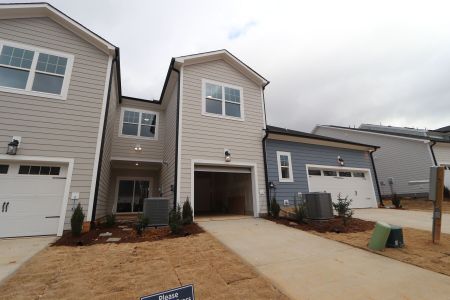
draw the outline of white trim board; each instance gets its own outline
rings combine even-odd
[[[182,65],[178,74],[180,80],[179,81],[179,103],[178,102],[179,107],[177,108],[179,113],[178,118],[178,128],[175,129],[178,133],[178,142],[176,162],[177,169],[176,172],[177,177],[175,182],[176,188],[176,203],[178,204],[180,203],[181,187],[180,185],[181,181],[181,162],[182,128],[182,118],[183,96],[183,91],[184,79],[183,81],[184,68]],[[192,200],[191,203],[192,205]]]
[[[253,201],[253,211],[254,217],[259,217],[260,209],[260,204],[258,184],[258,177],[257,164],[248,162],[228,162],[211,160],[195,159],[191,159],[191,192],[190,201],[193,210],[195,218],[195,206],[194,191],[195,169],[195,165],[199,165],[219,167],[247,167],[251,169],[252,189]]]
[[[14,156],[2,154],[0,156],[0,161],[5,161],[18,162],[25,161],[46,162],[63,163],[68,165],[66,177],[66,182],[64,190],[63,198],[61,203],[61,207],[59,223],[57,232],[57,236],[62,236],[64,229],[65,220],[70,189],[74,165],[74,158],[43,157],[33,156],[22,156],[20,155]]]
[[[109,56],[106,75],[101,112],[99,123],[99,126],[97,138],[97,142],[94,161],[89,199],[88,208],[86,219],[86,221],[91,221],[92,219],[93,206],[97,179],[97,174],[99,166],[100,153],[103,133],[103,126],[105,121],[106,111],[106,106],[108,98],[109,82],[111,78],[112,65],[113,57]]]

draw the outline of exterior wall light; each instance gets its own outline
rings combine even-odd
[[[225,149],[224,153],[225,157],[225,162],[230,162],[231,160],[231,152],[229,150]]]
[[[19,146],[19,141],[15,139],[13,139],[8,145],[7,150],[7,154],[10,155],[15,155],[17,154],[18,144]]]
[[[142,151],[142,148],[140,144],[136,144],[134,147],[134,150],[137,151]]]
[[[345,162],[344,164],[344,159],[340,156],[338,156],[337,159],[338,163],[340,166],[344,166]]]

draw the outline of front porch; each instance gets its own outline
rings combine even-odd
[[[160,182],[162,163],[157,162],[124,160],[111,160],[110,189],[106,207],[106,212],[104,216],[99,216],[96,221],[100,221],[107,215],[114,214],[118,220],[129,221],[134,220],[143,210],[143,202],[145,198],[152,197],[158,197],[162,195]]]

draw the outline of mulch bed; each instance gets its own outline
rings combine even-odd
[[[375,225],[375,222],[363,220],[356,218],[352,218],[348,221],[346,226],[343,225],[343,220],[339,217],[335,217],[329,220],[308,220],[303,223],[298,223],[284,218],[280,218],[276,219],[271,217],[267,217],[268,220],[287,226],[295,228],[306,231],[314,231],[322,233],[328,232],[343,233],[349,233],[362,232],[373,229]]]
[[[70,231],[65,232],[62,237],[52,244],[52,246],[88,246],[97,244],[114,243],[136,243],[148,241],[155,241],[174,238],[183,237],[190,235],[196,235],[205,231],[195,223],[183,226],[182,230],[179,234],[175,235],[170,232],[170,228],[167,226],[155,228],[151,227],[146,228],[142,235],[137,234],[132,223],[120,223],[111,227],[100,226],[78,237],[73,236]],[[109,237],[120,238],[120,241],[116,242],[106,242]],[[112,232],[112,236],[103,237],[99,237],[100,233]],[[118,226],[125,226],[132,229],[130,231]]]

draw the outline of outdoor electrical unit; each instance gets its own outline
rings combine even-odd
[[[444,167],[440,166],[432,166],[430,169],[429,192],[429,199],[433,201],[433,216],[432,239],[433,243],[439,243],[440,239],[441,231],[442,205],[444,194]]]
[[[148,198],[144,199],[143,208],[143,213],[144,217],[148,219],[148,225],[151,226],[155,226],[155,227],[168,225],[168,221],[170,200],[168,198],[154,197],[152,198]]]

